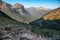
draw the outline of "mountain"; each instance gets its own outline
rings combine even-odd
[[[32,29],[32,32],[36,33],[37,34],[39,35],[40,34],[41,35],[42,34],[42,35],[45,35],[45,38],[47,34],[48,37],[50,37],[50,39],[52,40],[51,38],[53,34],[54,36],[60,34],[60,32],[59,33],[57,31],[60,31],[60,8],[55,9],[48,13],[44,15],[40,18],[30,23],[30,25],[32,25],[33,27],[31,28]],[[60,38],[56,40],[60,40]],[[53,40],[55,40],[55,38]],[[52,20],[51,20],[52,19]],[[44,40],[45,40],[45,39]],[[47,40],[47,39],[46,39]],[[49,40],[49,39],[48,40]]]
[[[42,28],[48,28],[55,29],[59,29],[60,31],[60,8],[56,8],[58,9],[55,9],[41,17],[41,18],[34,21],[30,23],[30,24],[34,26],[38,26]]]
[[[17,3],[13,5],[13,6],[0,0],[0,40],[60,40],[60,30],[53,30],[56,29],[60,29],[60,20],[46,20],[42,18],[45,16],[45,15],[41,18],[36,20],[37,21],[30,22],[32,21],[32,20],[34,17],[31,19],[31,15],[26,11],[23,5]],[[31,25],[29,24],[25,24],[28,22],[28,23],[31,22],[31,23]],[[53,29],[47,29],[49,28],[55,28]],[[41,9],[42,10],[46,10],[42,8]],[[40,10],[40,9],[39,9],[36,10]],[[60,13],[59,11],[58,13]],[[35,9],[35,8],[34,7],[34,9]],[[27,13],[26,14],[26,12],[27,12]],[[54,19],[55,19],[55,18],[54,17]]]
[[[43,16],[43,19],[47,20],[51,20],[60,19],[60,7],[56,9],[47,14]]]
[[[31,14],[34,19],[35,20],[40,18],[47,13],[53,10],[51,9],[50,9],[42,7],[32,7],[25,9]]]
[[[17,40],[41,40],[39,39],[44,40],[53,40],[51,39],[56,40],[56,39],[60,40],[60,29],[59,31],[51,29],[41,29],[38,27],[33,26],[32,28],[32,25],[28,25],[24,23],[18,22],[15,20],[11,18],[3,12],[1,10],[0,12],[0,40],[13,40],[11,39],[15,40],[19,39]],[[36,24],[35,23],[35,25],[36,25]],[[46,39],[46,37],[47,37],[47,38]]]
[[[9,25],[12,26],[16,26],[14,25],[18,26],[23,25],[25,24],[21,22],[19,22],[11,18],[3,12],[1,10],[0,13],[0,27],[2,23],[3,25],[7,26]]]
[[[11,7],[16,10],[20,15],[25,16],[32,16],[25,10],[24,6],[18,3],[15,4]]]
[[[1,4],[0,9],[2,11],[7,15],[13,19],[17,21],[27,23],[27,24],[35,20],[40,18],[45,14],[51,11],[51,9],[48,9],[43,7],[39,7],[37,8],[33,7],[25,9],[23,5],[18,3],[17,3],[13,5],[7,3],[2,1],[0,1],[0,6]]]
[[[31,15],[26,11],[22,5],[18,4],[18,3],[12,6],[12,5],[2,1],[0,1],[0,6],[1,4],[0,9],[0,10],[13,19],[20,22],[28,23]],[[14,6],[15,6],[15,7],[14,8]],[[17,9],[16,10],[16,8],[17,8]],[[18,10],[18,8],[19,8],[19,9]]]
[[[42,7],[38,7],[35,9],[40,10],[44,10],[44,11],[49,9]]]

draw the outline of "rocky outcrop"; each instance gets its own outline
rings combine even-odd
[[[17,3],[13,5],[13,8],[18,9],[24,8],[24,6],[18,3]]]

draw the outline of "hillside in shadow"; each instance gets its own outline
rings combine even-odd
[[[42,28],[47,28],[52,29],[56,29],[60,30],[60,20],[56,19],[57,20],[45,20],[42,18],[40,19],[39,19],[35,21],[30,23],[30,24],[34,26],[38,26]]]
[[[0,13],[0,17],[8,18],[12,20],[15,20],[11,18],[3,12],[1,10]]]

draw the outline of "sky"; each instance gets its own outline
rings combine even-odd
[[[23,4],[21,5],[25,5],[23,6],[27,8],[32,7],[42,7],[54,9],[60,7],[60,0],[3,0],[3,1],[13,5],[13,4],[18,3]]]

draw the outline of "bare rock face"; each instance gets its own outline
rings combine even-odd
[[[17,3],[13,5],[13,8],[18,9],[24,8],[24,6],[18,3]]]
[[[22,18],[27,19],[30,18],[31,15],[30,15],[28,11],[26,11],[23,5],[18,3],[15,4],[11,7],[16,10],[20,15],[25,16]],[[27,17],[27,16],[28,16],[29,17]],[[25,17],[26,17],[26,18],[25,18]]]
[[[23,11],[24,13],[25,9],[24,6],[18,3],[15,4],[11,7],[19,12],[23,13],[24,15]]]
[[[25,19],[28,20],[28,17],[30,17],[30,14],[25,10],[24,6],[18,3],[17,3],[12,6],[11,4],[4,2],[2,0],[0,0],[0,10],[13,19],[17,21],[26,23],[27,21],[22,21],[25,20]],[[19,15],[17,16],[17,15]],[[29,19],[30,19],[30,18]]]
[[[0,10],[9,10],[11,6],[11,5],[7,3],[2,1],[3,0],[0,0]]]
[[[1,8],[1,10],[5,9],[9,10],[7,9],[9,8],[6,3],[2,3]]]
[[[20,15],[24,15],[23,10],[24,10],[24,6],[18,3],[15,4],[11,7],[20,13]]]

